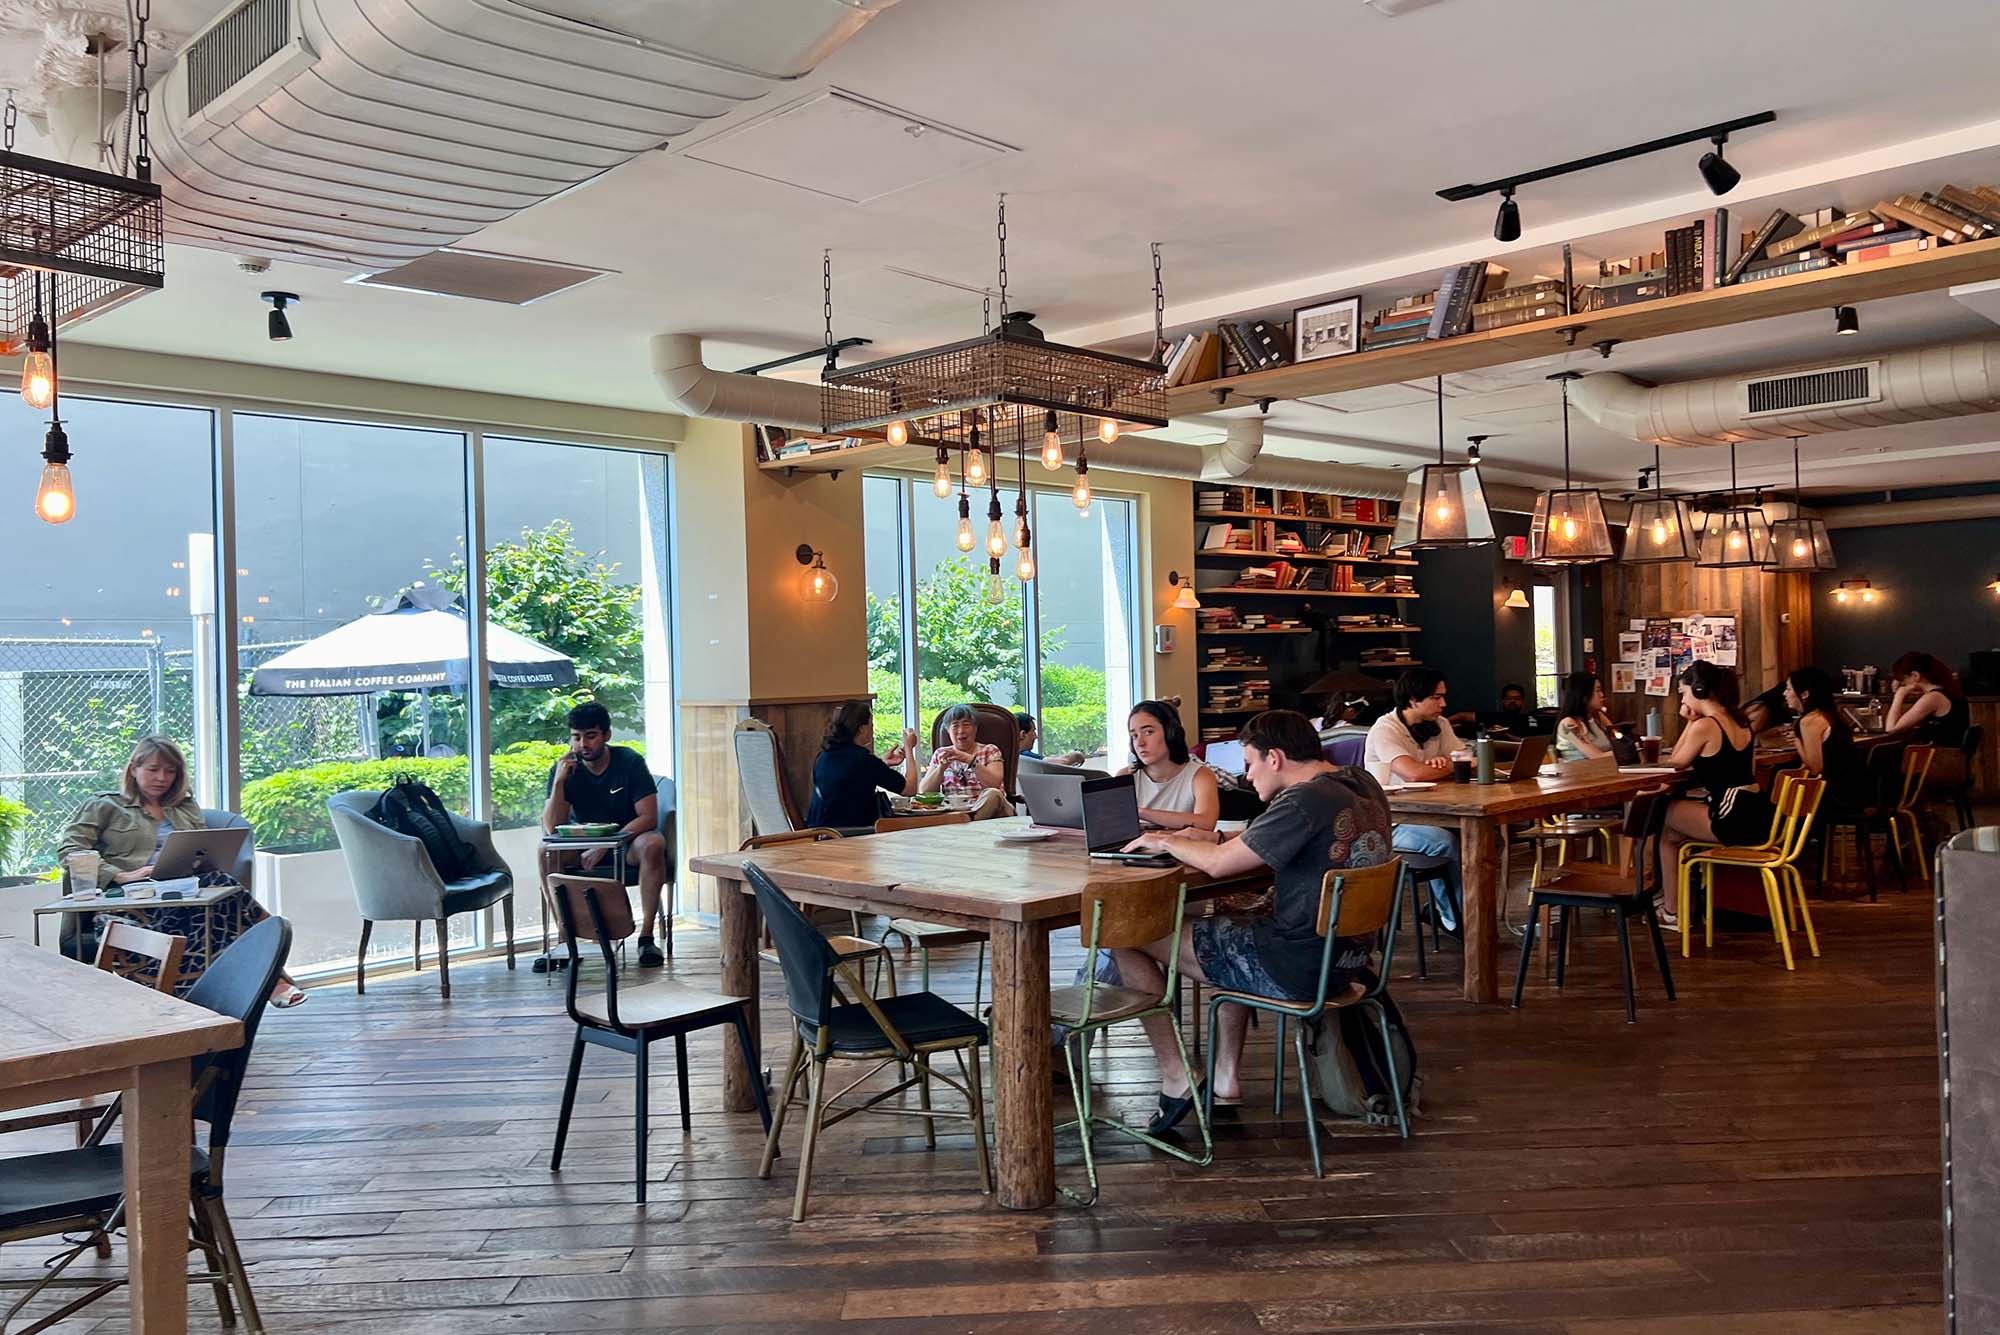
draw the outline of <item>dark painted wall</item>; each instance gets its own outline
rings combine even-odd
[[[1833,530],[1832,539],[1839,570],[1813,576],[1815,658],[1827,670],[1870,664],[1884,670],[1904,651],[1919,650],[1935,653],[1963,675],[1973,650],[2000,648],[2000,598],[1986,587],[2000,572],[2000,519],[1986,519]],[[1874,605],[1836,603],[1832,594],[1841,579],[1865,577],[1881,591]]]
[[[1533,617],[1529,610],[1502,607],[1509,588],[1549,582],[1550,574],[1502,557],[1499,543],[1464,550],[1420,552],[1418,577],[1423,633],[1415,640],[1419,659],[1445,673],[1452,709],[1496,709],[1500,686],[1511,681],[1531,686],[1534,666]],[[1528,516],[1510,513],[1494,513],[1495,530],[1500,537],[1527,535]]]

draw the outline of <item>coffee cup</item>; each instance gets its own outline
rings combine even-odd
[[[1660,757],[1662,739],[1657,736],[1642,736],[1640,740],[1641,752],[1644,762],[1648,765],[1658,765]]]
[[[1473,760],[1470,754],[1464,751],[1457,751],[1452,754],[1453,778],[1458,783],[1470,783],[1473,778]]]
[[[82,850],[69,854],[66,861],[72,892],[94,892],[98,887],[101,868],[101,855],[95,851]]]

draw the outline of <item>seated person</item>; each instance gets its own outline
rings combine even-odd
[[[1555,729],[1553,748],[1559,762],[1616,757],[1616,745],[1621,735],[1607,712],[1607,696],[1601,681],[1592,673],[1576,672],[1564,675],[1561,690],[1561,713]]]
[[[1017,757],[1045,760],[1050,763],[1071,766],[1080,766],[1086,758],[1081,751],[1072,751],[1049,757],[1035,749],[1039,736],[1039,725],[1034,716],[1024,711],[1014,711],[1014,717],[1020,734],[1017,752]]]
[[[1240,836],[1223,838],[1213,830],[1192,827],[1142,834],[1129,848],[1161,851],[1213,877],[1239,876],[1268,868],[1274,880],[1275,906],[1272,914],[1246,918],[1221,914],[1184,923],[1179,936],[1142,949],[1113,952],[1124,985],[1158,994],[1165,985],[1160,964],[1175,950],[1183,976],[1217,987],[1276,998],[1309,1000],[1317,991],[1323,946],[1315,928],[1324,878],[1329,869],[1377,865],[1391,858],[1387,802],[1378,784],[1360,768],[1332,766],[1321,759],[1317,732],[1303,714],[1270,710],[1251,719],[1241,732],[1249,777],[1268,806]],[[1161,1071],[1159,1107],[1147,1127],[1156,1134],[1174,1126],[1190,1111],[1197,1092],[1163,1016],[1144,1022]],[[1250,1012],[1240,1007],[1224,1007],[1210,1041],[1215,1044],[1215,1100],[1226,1105],[1242,1100],[1240,1060]],[[1338,943],[1328,984],[1330,991],[1346,988],[1354,971],[1365,968],[1374,942],[1356,938]]]
[[[97,794],[82,805],[65,831],[58,850],[59,864],[78,851],[100,854],[99,886],[151,880],[156,859],[171,832],[207,828],[200,806],[190,792],[184,755],[174,741],[151,735],[138,741],[128,759],[118,791]],[[155,908],[127,915],[140,926],[186,938],[177,993],[191,988],[209,962],[208,950],[220,951],[270,914],[245,889],[204,908]],[[283,973],[269,1000],[274,1007],[287,1008],[303,1003],[307,996]],[[77,917],[75,928],[87,931],[87,922]]]
[[[1782,679],[1777,685],[1746,702],[1743,707],[1745,720],[1754,733],[1762,733],[1770,729],[1780,727],[1793,721],[1795,712],[1788,703],[1788,683]]]
[[[1774,809],[1754,776],[1755,738],[1739,706],[1740,687],[1734,670],[1706,661],[1695,661],[1683,672],[1679,687],[1681,716],[1687,721],[1668,763],[1679,769],[1691,769],[1695,782],[1705,790],[1705,799],[1681,798],[1671,803],[1659,844],[1661,883],[1669,899],[1660,916],[1664,925],[1677,926],[1679,848],[1692,839],[1742,847],[1761,843],[1769,836]]]
[[[974,820],[1012,814],[1012,806],[1005,800],[1005,760],[998,746],[977,741],[978,717],[970,705],[961,703],[947,708],[941,717],[946,743],[935,750],[919,781],[920,793],[938,793],[970,803]]]
[[[1213,769],[1192,758],[1177,710],[1168,702],[1148,700],[1135,704],[1127,720],[1132,751],[1132,763],[1119,772],[1133,774],[1140,819],[1164,828],[1215,828],[1220,808],[1220,793]]]
[[[808,827],[872,827],[881,813],[878,789],[900,796],[912,793],[917,783],[915,750],[919,739],[914,729],[906,729],[901,744],[893,748],[881,759],[873,753],[874,725],[872,704],[866,700],[850,700],[837,707],[827,725],[813,771],[813,791],[806,819]]]
[[[1517,683],[1507,683],[1500,688],[1498,711],[1463,711],[1451,717],[1451,723],[1475,724],[1483,730],[1500,728],[1518,738],[1549,732],[1549,724],[1530,709],[1527,688]]]
[[[1795,730],[1798,748],[1804,767],[1827,781],[1822,807],[1830,811],[1859,812],[1871,803],[1866,762],[1854,740],[1852,726],[1837,701],[1838,689],[1831,675],[1814,665],[1794,670],[1783,684],[1787,708],[1797,719]]]
[[[607,708],[600,703],[588,700],[568,713],[570,751],[552,767],[542,819],[542,830],[550,835],[564,823],[607,823],[632,836],[626,850],[625,883],[639,885],[642,912],[637,961],[641,967],[658,968],[666,962],[654,936],[654,921],[660,910],[667,869],[667,845],[659,831],[656,784],[643,756],[629,748],[611,744],[612,724]],[[610,856],[607,849],[589,849],[576,856],[581,867],[588,872]]]
[[[1939,761],[1946,749],[1961,746],[1969,723],[1969,710],[1956,672],[1929,653],[1913,652],[1900,656],[1891,667],[1891,680],[1896,684],[1885,723],[1886,733],[1908,733],[1910,741],[1935,744],[1939,749]]]
[[[1370,726],[1362,763],[1379,782],[1434,781],[1449,777],[1452,770],[1451,754],[1461,745],[1449,722],[1444,719],[1447,697],[1444,674],[1429,667],[1407,667],[1395,682],[1395,707]],[[1458,842],[1456,832],[1424,825],[1404,824],[1395,826],[1394,847],[1397,851],[1447,857],[1453,862],[1447,874],[1447,894],[1433,897],[1441,925],[1448,931],[1457,931],[1459,892]]]

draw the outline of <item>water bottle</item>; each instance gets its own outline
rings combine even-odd
[[[1649,710],[1646,719],[1645,736],[1659,737],[1663,735],[1663,719],[1661,710],[1656,707]]]
[[[1494,783],[1495,757],[1494,743],[1490,737],[1480,736],[1475,743],[1476,773],[1476,782],[1484,784]]]

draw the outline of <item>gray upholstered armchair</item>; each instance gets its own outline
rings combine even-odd
[[[328,798],[327,804],[355,892],[362,923],[356,970],[357,993],[365,992],[365,954],[374,922],[412,920],[415,924],[414,964],[420,969],[422,922],[434,922],[438,943],[441,996],[450,998],[447,942],[449,917],[485,908],[497,903],[502,907],[509,969],[515,968],[512,876],[494,846],[489,825],[452,814],[451,819],[461,839],[474,851],[480,871],[448,883],[441,878],[420,840],[382,826],[367,814],[381,795],[374,791],[347,791]]]
[[[236,882],[247,889],[254,889],[253,883],[255,831],[246,843],[232,866],[221,869],[229,873]],[[221,809],[202,808],[204,826],[209,829],[251,828],[246,819],[239,814]]]

